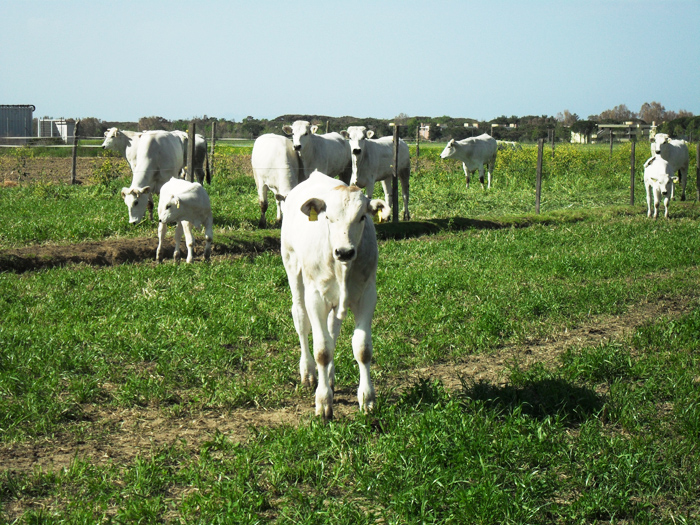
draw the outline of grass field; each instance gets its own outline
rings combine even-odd
[[[350,322],[342,328],[336,360],[339,418],[325,425],[313,417],[313,393],[298,384],[298,342],[290,314],[291,296],[278,252],[267,251],[180,266],[149,261],[103,268],[80,265],[23,273],[0,272],[0,523],[697,523],[700,519],[700,270],[698,266],[700,204],[672,202],[670,220],[648,220],[641,186],[633,208],[629,203],[629,149],[610,158],[606,149],[563,147],[545,158],[542,215],[534,216],[534,147],[499,156],[493,190],[465,189],[460,165],[438,160],[439,150],[424,147],[411,183],[411,224],[380,225],[379,301],[373,325],[378,406],[371,415],[358,414],[354,398],[358,375],[350,347]],[[156,234],[152,224],[129,228],[118,190],[128,179],[117,170],[79,187],[38,183],[0,189],[0,244],[3,248]],[[258,207],[245,155],[218,152],[216,173],[209,190],[215,210],[215,243],[253,235],[278,235],[278,228],[257,232]],[[638,150],[638,168],[647,157]]]

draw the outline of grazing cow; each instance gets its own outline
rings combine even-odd
[[[192,230],[204,226],[206,243],[204,257],[207,261],[210,256],[213,237],[213,216],[209,196],[201,184],[172,177],[161,189],[158,211],[160,221],[158,231],[159,242],[156,254],[156,260],[162,261],[162,247],[167,231],[168,224],[176,223],[174,258],[176,262],[180,261],[180,243],[184,229],[188,254],[186,263],[192,263],[194,254],[194,236]]]
[[[372,356],[371,323],[377,300],[376,275],[378,256],[376,236],[372,218],[377,212],[385,216],[389,206],[383,201],[366,197],[359,188],[348,185],[315,171],[309,178],[292,189],[286,200],[285,214],[281,229],[281,251],[292,294],[292,316],[299,336],[301,349],[300,370],[302,384],[310,385],[318,384],[315,395],[316,415],[329,419],[333,417],[334,352],[342,321],[346,317],[348,309],[354,313],[355,329],[352,339],[353,354],[359,366],[360,376],[358,399],[360,410],[371,410],[374,404],[375,394],[370,375],[370,364]],[[309,333],[313,336],[313,358],[309,350]]]
[[[197,181],[202,185],[206,179],[207,184],[211,184],[211,177],[208,160],[208,150],[206,138],[200,134],[195,134],[195,139],[194,160],[193,164],[194,172]],[[188,133],[178,130],[171,132],[179,137],[182,142],[183,148],[183,169],[187,166],[188,162],[187,156],[188,154],[188,142],[189,138]]]
[[[317,170],[331,177],[338,177],[348,185],[352,173],[350,149],[348,143],[341,134],[333,132],[321,135],[316,135],[319,126],[312,125],[307,121],[294,121],[293,126],[285,125],[283,129],[284,133],[292,136],[294,148],[300,155],[306,177]]]
[[[112,128],[105,133],[103,148],[119,151],[127,160],[132,170],[133,176],[130,187],[122,188],[121,194],[129,210],[130,223],[137,223],[141,221],[148,209],[150,219],[153,220],[153,194],[159,194],[161,187],[170,179],[179,175],[183,165],[183,153],[181,141],[175,134],[163,131],[151,131],[128,134],[116,128]]]
[[[484,181],[484,165],[488,165],[488,187],[490,190],[492,174],[495,164],[497,149],[497,141],[487,134],[483,134],[477,137],[468,138],[460,141],[450,140],[441,154],[441,158],[445,159],[450,158],[455,158],[462,161],[464,171],[466,178],[466,187],[469,188],[470,179],[470,175],[478,169],[480,176],[480,180],[483,189]]]
[[[651,154],[660,156],[669,163],[671,171],[674,175],[678,171],[682,191],[681,200],[685,202],[686,196],[685,192],[687,181],[687,176],[689,165],[689,153],[687,143],[683,140],[671,139],[668,134],[662,133],[657,133],[651,140]]]
[[[261,213],[259,224],[260,228],[266,228],[266,212],[268,205],[268,190],[273,192],[277,201],[277,222],[282,219],[282,209],[284,200],[291,190],[301,180],[305,178],[300,162],[299,156],[293,147],[292,141],[284,136],[273,134],[263,134],[255,140],[252,151],[251,162],[258,195],[258,199]]]
[[[663,196],[665,211],[664,217],[668,218],[668,208],[669,200],[673,198],[674,188],[674,173],[670,163],[665,160],[659,155],[655,155],[646,161],[644,165],[644,180],[648,210],[648,216],[652,218],[652,198],[654,207],[653,216],[656,219],[658,215],[661,197]]]
[[[394,151],[393,137],[388,136],[373,140],[374,132],[363,126],[352,126],[340,133],[349,140],[352,160],[352,176],[350,184],[366,189],[367,196],[371,199],[373,195],[373,189],[376,182],[382,182],[386,200],[392,206],[392,186]],[[401,184],[404,209],[403,220],[411,220],[408,206],[409,196],[410,157],[408,145],[400,138],[399,143],[398,175]]]

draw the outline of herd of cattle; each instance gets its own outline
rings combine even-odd
[[[316,414],[326,419],[333,417],[334,352],[343,318],[352,310],[355,323],[352,347],[361,374],[357,396],[361,410],[371,410],[376,398],[370,374],[372,352],[371,323],[377,301],[376,282],[378,251],[373,218],[386,219],[392,215],[393,137],[373,138],[373,132],[364,126],[353,126],[340,133],[317,134],[317,127],[306,121],[297,121],[283,129],[290,137],[272,134],[261,135],[254,143],[251,160],[261,214],[258,226],[265,228],[268,192],[274,193],[277,204],[277,219],[281,221],[281,253],[292,294],[292,315],[301,346],[300,373],[302,384],[316,385]],[[110,128],[106,133],[103,147],[120,152],[130,165],[133,175],[132,184],[121,192],[132,223],[140,222],[148,211],[152,220],[154,194],[160,194],[157,260],[162,260],[162,247],[168,224],[175,223],[175,260],[180,261],[179,245],[184,230],[188,253],[186,262],[192,262],[194,245],[192,229],[204,226],[206,241],[204,257],[209,259],[213,235],[213,218],[209,196],[202,185],[205,178],[209,182],[206,140],[200,134],[196,136],[194,165],[198,183],[181,179],[187,160],[187,134],[183,132],[148,131],[137,133]],[[652,143],[652,156],[645,164],[644,176],[649,216],[653,197],[655,218],[663,195],[668,217],[668,201],[672,196],[676,171],[680,172],[684,199],[689,157],[686,143],[658,133]],[[478,169],[482,188],[487,170],[489,189],[498,149],[518,147],[515,143],[498,142],[487,134],[458,141],[450,140],[441,155],[442,159],[452,158],[462,162],[468,188],[471,175]],[[409,205],[410,158],[408,145],[400,139],[398,154],[398,176],[401,184],[404,220],[410,220]],[[386,200],[372,199],[374,184],[382,182]],[[313,357],[309,347],[309,334],[313,339]]]

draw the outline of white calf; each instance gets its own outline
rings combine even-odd
[[[372,355],[371,323],[377,300],[376,277],[378,254],[376,235],[371,216],[389,209],[383,200],[369,200],[358,187],[352,187],[315,171],[309,179],[297,185],[288,195],[281,230],[281,251],[292,294],[292,312],[301,347],[300,371],[302,383],[308,385],[318,384],[315,397],[317,415],[329,419],[333,417],[334,352],[342,321],[346,317],[348,309],[354,313],[355,329],[352,339],[353,354],[359,366],[360,376],[358,399],[360,410],[371,410],[375,400],[375,393],[369,372]],[[313,359],[309,350],[309,334],[313,335]]]
[[[661,197],[663,196],[665,211],[664,217],[668,218],[668,208],[669,200],[673,198],[674,186],[674,175],[669,163],[659,156],[653,156],[645,162],[644,169],[644,180],[648,210],[648,216],[652,218],[652,199],[654,208],[653,217],[657,219]]]
[[[179,249],[183,231],[184,230],[188,252],[187,259],[188,264],[193,261],[194,249],[194,241],[193,228],[199,228],[204,225],[206,242],[204,258],[208,260],[210,256],[213,237],[213,218],[209,196],[201,184],[180,179],[174,178],[162,185],[158,209],[160,223],[158,231],[159,241],[155,259],[162,262],[162,248],[169,223],[176,223],[174,259],[178,263],[181,257]]]

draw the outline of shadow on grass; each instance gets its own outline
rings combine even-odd
[[[593,390],[575,385],[567,381],[555,378],[535,380],[520,386],[509,385],[497,386],[482,380],[477,382],[462,379],[462,398],[483,403],[486,407],[505,412],[512,413],[518,410],[522,413],[538,419],[557,416],[567,425],[577,425],[596,415],[602,410],[604,403],[602,398]]]
[[[0,250],[0,271],[22,272],[80,263],[95,266],[109,266],[126,263],[154,261],[157,240],[155,235],[151,237],[116,239],[61,245],[35,245],[16,249]],[[420,221],[406,221],[376,224],[378,240],[405,239],[456,231],[530,227],[534,225],[567,224],[586,220],[600,214],[600,211],[576,211],[554,212],[544,215],[532,214],[500,218],[496,220],[472,219],[461,217]],[[215,234],[213,249],[213,255],[231,255],[246,254],[253,255],[268,251],[280,251],[280,229],[278,227],[251,231],[238,231]],[[165,258],[172,258],[172,236],[166,239]],[[629,209],[622,207],[607,213],[622,214],[629,213]],[[200,249],[195,251],[201,256],[202,236],[195,234]]]

